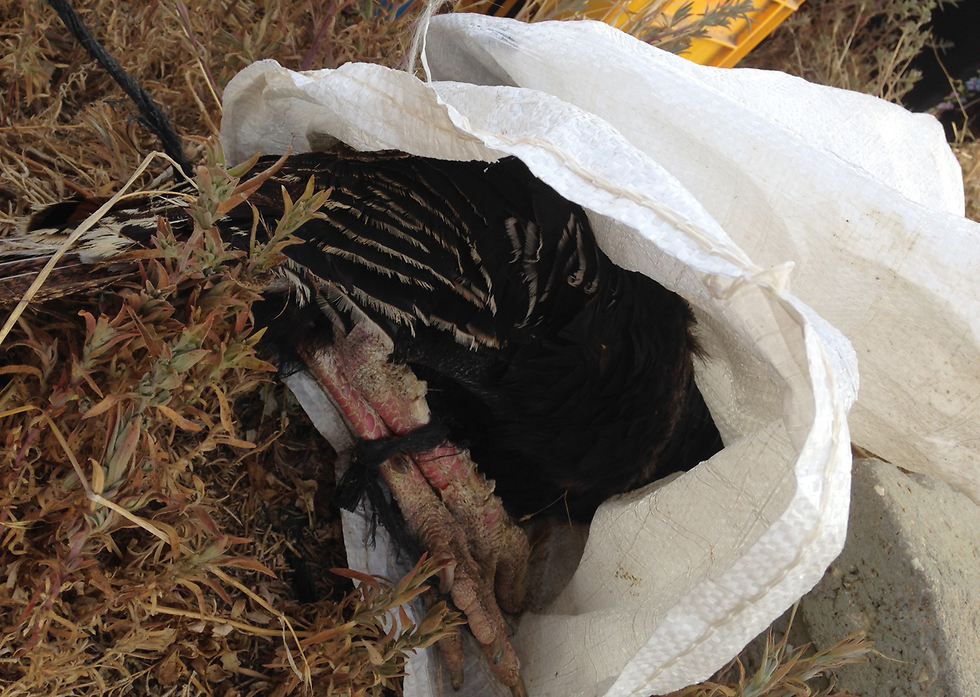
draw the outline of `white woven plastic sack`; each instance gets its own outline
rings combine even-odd
[[[707,68],[650,48],[604,25],[577,22],[543,29],[449,16],[436,19],[429,34],[429,62],[435,79],[516,85],[542,90],[600,116],[673,175],[756,263],[766,267],[793,260],[792,291],[850,339],[861,362],[861,397],[849,417],[854,442],[899,465],[949,480],[980,503],[980,235],[977,224],[964,218],[962,176],[937,120],[865,95],[810,84],[777,72]]]
[[[312,149],[329,134],[363,150],[396,149],[430,157],[489,160],[515,154],[540,178],[588,210],[601,246],[616,263],[650,275],[694,305],[708,360],[697,379],[728,447],[710,461],[670,482],[609,502],[598,510],[578,569],[554,600],[517,621],[513,638],[530,693],[536,696],[648,695],[676,689],[709,676],[816,582],[843,545],[849,496],[850,448],[846,413],[857,393],[856,360],[848,341],[789,290],[838,323],[858,346],[865,376],[859,442],[907,467],[941,472],[965,486],[977,480],[964,447],[976,444],[978,340],[977,250],[966,246],[977,227],[962,220],[962,186],[937,124],[870,98],[817,87],[782,75],[697,67],[596,23],[523,24],[473,15],[449,15],[433,19],[426,50],[434,83],[372,65],[349,64],[337,70],[298,74],[267,61],[252,65],[228,84],[221,138],[229,158]],[[387,550],[366,548],[357,516],[345,517],[350,565],[375,573],[387,573]],[[344,434],[321,408],[316,387],[298,378],[290,383],[324,431],[343,444]],[[425,655],[415,662],[405,689],[423,697],[447,693]],[[500,693],[468,665],[465,695]],[[955,369],[973,368],[952,388]],[[966,269],[945,268],[951,258],[961,260]],[[949,418],[959,408],[969,417]]]

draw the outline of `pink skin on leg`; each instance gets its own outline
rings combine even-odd
[[[499,499],[493,495],[493,484],[478,472],[468,453],[446,443],[425,453],[413,454],[413,460],[428,483],[438,491],[443,502],[467,532],[473,555],[480,564],[485,578],[494,580],[497,599],[504,610],[513,613],[522,611],[524,595],[523,583],[529,551],[526,535],[508,516]],[[396,435],[402,436],[430,423],[430,414],[424,399],[426,385],[417,379],[407,366],[394,365],[387,360],[391,350],[390,342],[365,322],[355,327],[345,341],[335,346],[339,359],[358,391]]]
[[[381,466],[381,473],[402,510],[410,533],[435,557],[455,560],[441,575],[442,592],[449,592],[456,606],[466,615],[471,631],[487,652],[494,674],[517,695],[525,694],[516,655],[506,638],[506,630],[498,604],[511,612],[519,611],[523,602],[523,580],[529,553],[525,534],[510,520],[486,479],[478,473],[468,455],[447,443],[428,452],[394,456]],[[391,435],[405,435],[429,422],[430,416],[425,400],[425,385],[406,367],[389,363],[390,342],[363,322],[344,340],[335,343],[330,349],[310,352],[302,357],[342,410],[362,439],[374,439]],[[454,685],[461,682],[461,656],[450,655]],[[491,579],[497,583],[495,600]]]

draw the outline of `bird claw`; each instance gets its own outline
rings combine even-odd
[[[490,645],[488,652],[490,659],[494,665],[499,665],[502,661],[504,657],[504,646],[502,638],[499,635],[494,637],[494,638]]]
[[[449,594],[454,584],[456,561],[451,555],[447,555],[442,559],[437,560],[446,564],[438,571],[439,585],[439,592],[443,594]]]
[[[493,576],[486,576],[470,550],[469,538],[472,536],[443,503],[417,468],[413,467],[403,472],[389,461],[382,465],[382,472],[401,508],[410,532],[434,556],[450,555],[455,561],[449,594],[457,608],[464,614],[471,632],[483,648],[490,662],[491,670],[504,685],[513,686],[520,682],[519,661],[506,636],[506,626],[492,586]],[[444,647],[444,654],[452,653],[454,647]],[[408,457],[398,454],[392,460]],[[454,660],[461,670],[462,662]]]
[[[396,454],[379,468],[404,516],[408,530],[433,557],[453,560],[439,574],[440,591],[449,594],[489,659],[491,670],[518,697],[526,695],[516,654],[507,638],[501,609],[519,613],[524,601],[523,583],[530,549],[525,534],[507,515],[493,491],[493,484],[480,474],[466,452],[446,443],[424,453]],[[329,392],[362,439],[403,436],[427,424],[430,418],[425,398],[425,386],[407,366],[389,363],[391,341],[367,323],[360,323],[346,339],[336,340],[329,350],[310,351],[303,358],[324,387]],[[443,650],[454,686],[462,683],[462,645],[450,642]]]

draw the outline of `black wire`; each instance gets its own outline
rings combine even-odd
[[[160,139],[164,152],[175,161],[184,175],[190,177],[192,173],[191,165],[183,151],[181,141],[168,118],[150,97],[92,35],[79,16],[66,0],[49,0],[50,5],[55,9],[68,29],[75,38],[126,93],[138,108],[140,121]]]

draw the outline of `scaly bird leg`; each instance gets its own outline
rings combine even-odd
[[[518,612],[523,602],[523,580],[529,551],[525,535],[505,513],[499,500],[492,494],[493,486],[476,471],[468,455],[447,443],[427,452],[393,456],[381,466],[381,473],[402,510],[410,533],[435,557],[453,559],[440,580],[443,589],[466,616],[471,631],[487,652],[494,674],[517,694],[524,694],[517,657],[506,638],[504,623],[497,601],[508,611]],[[405,435],[429,422],[429,411],[424,399],[426,386],[406,367],[389,363],[390,342],[363,322],[345,339],[335,342],[331,349],[308,352],[304,360],[350,420],[360,437],[366,439]],[[453,672],[454,685],[462,680],[458,667]],[[461,666],[457,655],[447,662]],[[496,579],[496,601],[492,583]]]
[[[493,485],[478,470],[467,452],[447,442],[427,452],[415,454],[413,460],[429,484],[437,491],[448,509],[470,534],[468,538],[474,557],[478,560],[487,579],[494,579],[497,598],[506,612],[517,613],[523,609],[525,575],[529,549],[526,536],[507,514],[498,498],[493,495]],[[351,380],[396,436],[404,436],[430,423],[430,416],[425,400],[425,383],[418,380],[408,367],[388,362],[391,346],[386,337],[372,330],[366,322],[354,328],[347,340],[337,346],[337,352],[345,366],[349,367]]]

